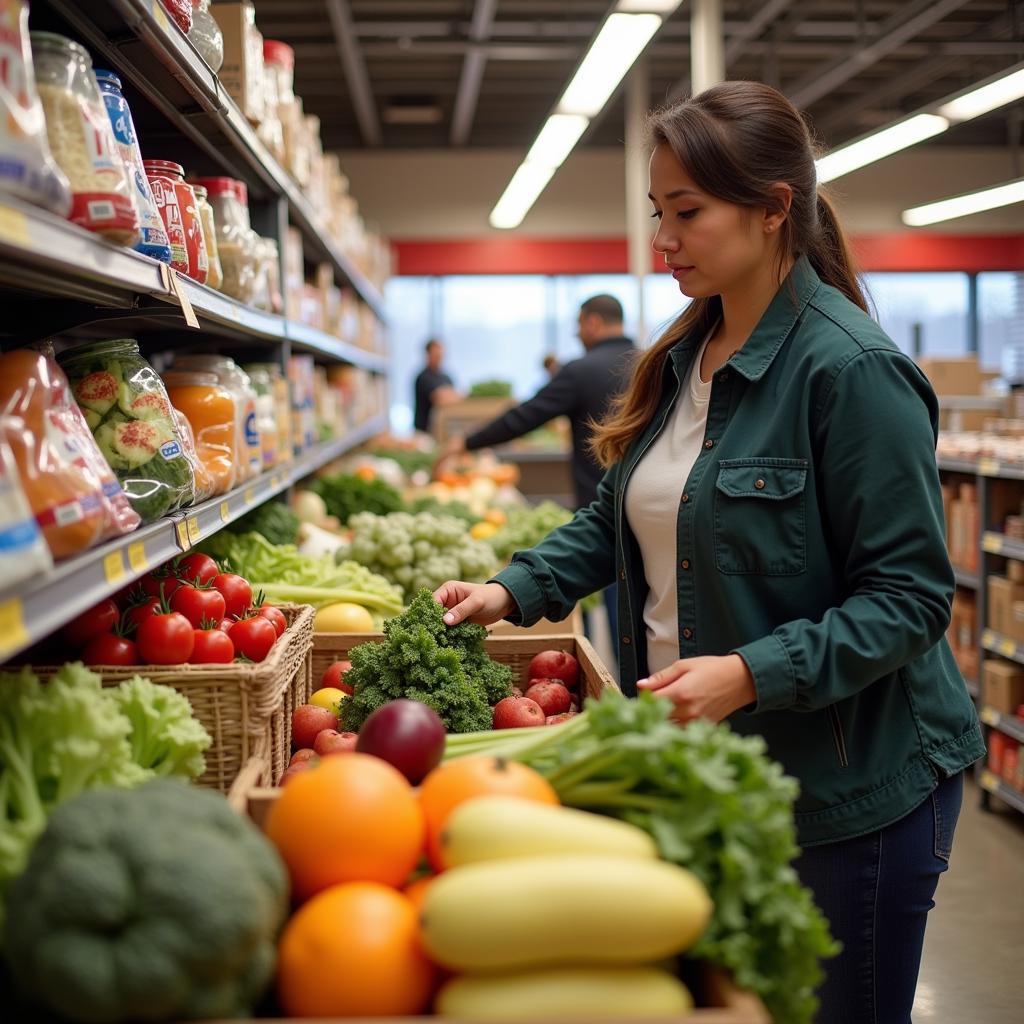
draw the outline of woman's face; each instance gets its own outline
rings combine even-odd
[[[683,294],[693,298],[721,295],[743,285],[761,270],[774,255],[772,230],[767,230],[764,211],[735,205],[710,195],[698,187],[667,145],[659,144],[653,151],[650,161],[650,198],[659,224],[652,246],[664,259]]]

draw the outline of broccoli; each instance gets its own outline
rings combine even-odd
[[[345,730],[357,731],[372,711],[395,699],[407,698],[426,704],[439,715],[449,732],[458,733],[486,730],[492,728],[492,706],[511,693],[512,670],[491,660],[484,649],[485,628],[467,622],[451,628],[443,624],[443,610],[428,589],[421,590],[404,614],[385,623],[385,641],[357,646],[349,653],[353,668],[346,673],[346,681],[352,685],[355,692],[340,705]]]
[[[272,976],[275,965],[275,941],[288,909],[287,874],[273,846],[251,822],[234,812],[219,794],[163,778],[129,791],[105,789],[84,794],[56,809],[32,853],[26,870],[10,887],[5,938],[12,972],[23,998],[70,1021],[86,1024],[250,1016]]]

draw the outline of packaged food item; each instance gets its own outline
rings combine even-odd
[[[121,81],[112,71],[96,69],[95,74],[112,126],[116,144],[135,191],[135,201],[139,214],[141,238],[135,250],[170,265],[172,254],[166,230],[145,172],[141,152],[130,109],[123,95]]]
[[[210,12],[210,0],[191,0],[192,12],[192,26],[188,33],[189,39],[195,48],[214,72],[219,72],[224,62],[224,39],[223,34],[216,20]]]
[[[138,343],[133,338],[93,343],[61,354],[60,362],[71,382],[73,391],[100,449],[117,476],[132,505],[146,523],[152,521],[175,509],[193,503],[195,490],[194,472],[187,458],[166,389],[152,366],[140,355]]]
[[[212,476],[199,456],[196,440],[189,422],[185,416],[176,408],[172,408],[177,429],[182,442],[182,447],[185,457],[192,469],[194,480],[194,497],[193,502],[197,504],[214,496],[219,492]]]
[[[51,155],[42,106],[37,91],[28,27],[28,5],[20,0],[7,0],[0,4],[0,191],[46,208],[65,218],[71,211],[71,185]]]
[[[252,124],[259,125],[265,116],[263,38],[256,26],[256,16],[253,4],[248,1],[231,3],[220,0],[210,9],[223,34],[224,59],[219,77],[221,85]]]
[[[258,136],[270,150],[276,160],[283,164],[286,156],[283,125],[280,118],[278,94],[278,77],[275,69],[266,64],[264,59],[263,73],[264,79],[264,115],[257,131]],[[266,52],[266,42],[264,41],[264,55]]]
[[[192,185],[196,198],[201,220],[209,270],[206,283],[210,287],[218,291],[222,289],[223,283],[223,273],[219,255],[217,240],[215,215],[209,201],[207,190],[199,185]]]
[[[104,498],[100,482],[84,463],[75,463],[65,445],[55,442],[52,427],[54,396],[67,384],[55,363],[36,351],[13,350],[0,356],[0,418],[4,426],[5,439],[13,455],[22,488],[38,525],[55,560],[78,554],[99,540],[105,527]]]
[[[268,368],[275,364],[247,364],[244,368],[249,376],[256,394],[257,428],[260,434],[263,464],[263,470],[273,469],[281,460],[279,450],[280,435],[278,429],[276,401],[274,391],[274,381]]]
[[[276,40],[264,39],[263,48],[265,67],[270,70],[274,77],[274,93],[278,104],[286,104],[295,101],[294,84],[294,78],[295,58],[294,49],[286,43]]]
[[[179,165],[162,161],[144,160],[143,167],[150,185],[156,206],[159,211],[167,233],[171,254],[170,266],[175,270],[187,275],[189,271],[189,260],[186,235],[182,214],[175,185],[174,168],[181,169]]]
[[[31,37],[39,94],[44,109],[49,143],[55,159],[69,179],[73,195],[70,220],[119,244],[133,248],[140,240],[139,214],[127,171],[115,142],[113,131],[87,52],[82,46],[62,36],[50,33],[32,32]]]
[[[261,395],[261,387],[268,387],[273,400],[273,414],[276,430],[276,440],[274,446],[276,450],[276,464],[290,462],[292,458],[292,420],[290,387],[280,365],[276,363],[246,364],[245,370],[249,373],[258,397]]]
[[[192,432],[199,461],[209,476],[212,495],[222,494],[235,485],[237,457],[236,440],[236,413],[235,402],[230,392],[220,384],[216,373],[194,370],[173,370],[165,373],[163,378],[172,404],[187,420]]]
[[[184,238],[187,268],[184,272],[191,278],[201,284],[206,283],[209,267],[202,222],[197,200],[191,184],[185,181],[183,166],[172,161],[156,160],[146,160],[143,165],[152,182],[154,176],[160,180],[162,192],[166,190],[164,183],[169,183],[173,188],[177,202],[177,213],[180,218],[181,232]]]
[[[17,585],[39,574],[52,569],[53,563],[49,549],[21,486],[14,457],[6,440],[5,420],[0,416],[0,571],[3,589]]]
[[[268,309],[272,312],[279,314],[283,313],[284,307],[280,253],[277,241],[271,238],[261,238],[261,253],[266,281]]]
[[[218,355],[187,354],[175,357],[174,370],[206,371],[215,375],[219,384],[231,393],[235,404],[235,450],[237,454],[235,461],[235,483],[241,483],[259,474],[262,469],[262,453],[256,415],[256,395],[249,377],[233,359]]]
[[[310,356],[290,356],[288,366],[288,377],[290,388],[292,421],[293,451],[297,457],[314,445],[316,438],[314,381],[314,359]]]
[[[223,277],[221,292],[244,303],[251,301],[255,284],[257,260],[247,220],[247,209],[244,213],[239,202],[234,179],[222,177],[192,179],[192,183],[206,187],[216,226],[216,237]]]
[[[193,6],[190,0],[160,0],[161,4],[171,17],[175,24],[186,34],[190,32],[193,22]]]

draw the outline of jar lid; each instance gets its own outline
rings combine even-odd
[[[263,45],[264,60],[284,67],[290,70],[294,70],[295,58],[294,49],[286,43],[277,40],[265,39]]]
[[[111,85],[119,91],[122,90],[122,81],[114,72],[104,69],[94,69],[95,76],[99,84],[104,85]]]
[[[194,182],[187,182],[192,188],[194,193],[198,199],[206,200],[208,197],[208,191],[205,187]]]
[[[31,31],[30,36],[31,46],[33,50],[67,51],[84,60],[91,66],[91,58],[87,50],[81,45],[67,37],[56,33]]]
[[[234,189],[236,197],[243,206],[248,207],[248,191],[247,186],[244,182],[235,180],[234,185]]]
[[[181,165],[171,161],[159,160],[144,160],[143,163],[144,170],[149,174],[159,175],[164,174],[182,178],[184,177],[184,169]]]
[[[231,194],[235,194],[235,180],[229,177],[190,177],[189,182],[206,188],[210,196],[219,196]]]

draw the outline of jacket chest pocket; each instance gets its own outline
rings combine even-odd
[[[720,572],[730,574],[797,575],[806,571],[806,503],[805,494],[807,463],[803,460],[753,458],[724,460],[720,463],[714,499],[714,529],[716,566]]]

